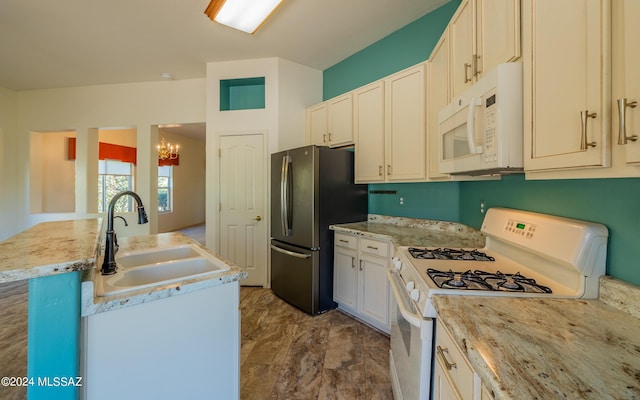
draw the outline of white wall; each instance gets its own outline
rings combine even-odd
[[[134,127],[137,131],[138,167],[136,191],[142,198],[149,213],[150,223],[145,225],[130,224],[127,229],[119,227],[119,235],[155,233],[157,229],[157,152],[156,147],[158,140],[157,125],[169,123],[202,123],[206,118],[206,79],[193,79],[188,80],[134,83],[130,84],[90,86],[83,87],[14,92],[0,90],[0,102],[7,104],[18,117],[10,131],[4,130],[5,147],[11,145],[11,159],[5,157],[5,165],[12,165],[11,182],[4,182],[9,191],[1,199],[9,205],[5,215],[15,215],[15,223],[5,228],[4,217],[0,229],[6,229],[2,234],[11,236],[39,222],[49,220],[94,217],[97,188],[97,149],[98,127]],[[76,188],[76,213],[47,214],[29,214],[29,169],[30,131],[72,130],[77,132]],[[11,118],[5,116],[0,106],[0,128],[5,123],[11,125]]]
[[[16,130],[17,116],[17,92],[8,89],[0,88],[0,241],[4,240],[17,233],[17,216],[15,212],[17,199],[15,195],[15,187],[18,175],[8,171],[15,171],[16,155],[15,148],[16,144],[14,139]]]
[[[167,132],[163,134],[167,141],[180,146],[180,165],[173,167],[174,188],[173,193],[173,212],[158,214],[158,232],[166,232],[204,223],[205,219],[205,204],[206,182],[205,178],[206,162],[205,141],[193,139]]]
[[[207,64],[207,154],[217,154],[221,135],[233,133],[242,134],[265,133],[266,145],[265,159],[271,154],[285,148],[304,146],[305,108],[322,101],[322,71],[277,58],[258,59],[211,63]],[[220,80],[229,79],[251,78],[254,77],[265,77],[265,109],[220,111]],[[218,184],[218,159],[214,157],[207,157],[207,196],[206,203],[208,212],[206,219],[206,242],[208,247],[218,250],[218,209],[219,197],[217,192]],[[263,180],[267,182],[264,203],[269,211],[269,170],[264,171]],[[266,221],[268,227],[270,222],[268,217]]]

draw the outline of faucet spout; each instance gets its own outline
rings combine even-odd
[[[117,238],[114,229],[114,208],[117,201],[124,195],[128,195],[134,198],[137,204],[138,214],[138,224],[143,224],[148,222],[148,218],[142,201],[138,194],[132,191],[124,191],[114,195],[109,204],[107,217],[108,223],[106,232],[105,249],[104,258],[101,270],[102,275],[108,275],[115,274],[117,270],[117,266],[115,260],[115,254],[117,251]]]

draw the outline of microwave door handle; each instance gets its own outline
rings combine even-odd
[[[476,146],[475,139],[475,111],[476,107],[482,105],[482,98],[471,98],[469,102],[469,106],[467,118],[467,137],[469,149],[470,154],[478,154],[482,153],[482,146]]]

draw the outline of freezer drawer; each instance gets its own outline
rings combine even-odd
[[[274,293],[281,298],[291,304],[310,314],[315,314],[319,312],[318,307],[319,292],[317,283],[319,255],[319,251],[313,251],[275,241],[271,241],[271,287]]]

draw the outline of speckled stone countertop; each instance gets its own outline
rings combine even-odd
[[[349,233],[371,238],[391,241],[395,247],[402,246],[423,246],[438,247],[442,246],[476,248],[482,248],[485,244],[485,236],[478,230],[458,223],[443,221],[386,216],[370,214],[367,221],[352,223],[331,225],[330,228],[335,231]]]
[[[100,250],[101,219],[76,220],[47,222],[38,224],[0,243],[0,283],[22,280],[62,273],[92,269],[95,265],[96,258]]]
[[[640,288],[607,276],[600,279],[600,299],[594,300],[433,295],[433,300],[438,313],[438,321],[448,329],[487,388],[493,392],[496,400],[509,399],[640,399]]]
[[[119,238],[120,252],[136,251],[159,247],[166,247],[187,244],[195,244],[232,267],[229,270],[215,274],[198,277],[168,284],[160,284],[156,286],[103,297],[95,296],[95,280],[99,273],[96,269],[88,270],[83,274],[82,285],[82,299],[81,316],[85,316],[158,300],[165,298],[244,279],[248,274],[232,263],[223,259],[184,234],[177,232],[171,232],[154,235],[138,236]],[[124,267],[119,267],[124,271]]]

